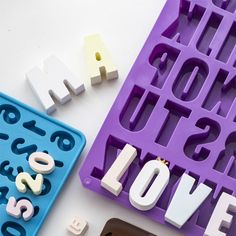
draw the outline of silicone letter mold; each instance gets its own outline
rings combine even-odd
[[[125,146],[114,162],[101,181],[101,186],[106,189],[113,194],[117,196],[119,195],[122,190],[122,185],[119,181],[135,158],[137,154],[137,152],[135,148],[128,144],[125,145]]]
[[[34,208],[32,204],[29,200],[25,199],[23,199],[17,202],[15,198],[14,197],[10,197],[7,205],[6,208],[7,213],[12,216],[16,218],[20,218],[22,214],[24,220],[27,221],[31,219],[34,214]],[[23,213],[21,212],[24,211]]]
[[[221,151],[218,157],[214,166],[214,169],[222,173],[224,173],[233,178],[236,179],[236,166],[235,162],[236,152],[235,154],[236,146],[236,132],[234,132],[230,134],[226,140],[225,145],[225,149]]]
[[[180,51],[166,44],[157,44],[159,45],[155,46],[150,56],[149,61],[152,66],[156,68],[156,72],[154,77],[151,82],[152,85],[159,88],[162,88],[166,81],[177,59],[180,52]]]
[[[217,56],[217,59],[221,61],[226,63],[229,59],[234,48],[235,48],[236,42],[236,22],[233,22],[233,23],[223,44]],[[230,0],[225,0],[228,1]]]
[[[180,120],[181,119],[183,119],[183,117],[188,118],[191,112],[190,110],[186,108],[174,103],[168,100],[165,106],[165,107],[169,112],[167,113],[165,121],[156,139],[156,143],[160,144],[163,146],[167,146],[168,143],[170,139]]]
[[[135,180],[130,189],[129,196],[130,203],[136,208],[142,211],[146,211],[152,209],[155,205],[163,192],[169,181],[170,173],[168,168],[163,162],[155,160],[151,160],[145,164],[143,168]],[[154,177],[156,177],[154,181],[151,185],[149,188],[149,186]],[[148,187],[148,191],[145,193],[147,189]]]
[[[80,178],[85,187],[122,205],[128,209],[132,208],[136,212],[146,217],[169,227],[174,227],[164,220],[166,212],[184,173],[188,174],[196,180],[192,189],[179,191],[184,194],[188,202],[181,201],[181,207],[174,206],[174,219],[180,227],[185,216],[187,222],[178,230],[180,234],[187,236],[199,236],[203,235],[220,196],[223,191],[236,197],[236,32],[236,0],[166,0],[166,3],[138,56],[119,93],[80,171]],[[170,178],[168,184],[154,207],[148,211],[141,211],[131,205],[128,195],[132,185],[146,163],[157,158],[157,154],[169,161]],[[101,180],[127,142],[131,144],[137,149],[137,156],[119,181],[122,185],[122,191],[117,198],[101,187]],[[212,189],[211,193],[202,201],[192,203],[201,183]],[[228,236],[236,236],[236,217],[227,232]],[[150,182],[146,190],[141,197],[144,197],[155,180],[156,175]],[[191,215],[195,208],[199,208]],[[177,216],[182,221],[178,222]]]
[[[197,5],[195,5],[191,2],[184,0],[183,1],[179,1],[180,7],[179,14],[172,24],[165,30],[163,34],[164,36],[172,39],[187,46],[193,36],[198,25],[202,17],[205,10],[205,9]]]
[[[102,79],[106,79],[109,80],[118,78],[118,72],[114,64],[113,63],[111,56],[108,50],[98,34],[94,35],[92,35],[85,37],[85,49],[87,65],[92,86],[93,85],[103,82],[102,81]]]
[[[209,56],[212,51],[212,47],[211,43],[216,33],[221,22],[223,17],[213,12],[210,17],[200,38],[197,44],[197,47],[199,51]]]
[[[234,13],[236,9],[236,2],[233,0],[212,0],[213,3],[217,6],[221,8],[230,12]]]
[[[212,190],[211,188],[202,183],[191,193],[195,180],[195,179],[190,176],[186,174],[183,174],[177,189],[169,206],[165,215],[165,220],[171,224],[179,228],[181,228],[197,209],[208,196]]]
[[[144,90],[142,88],[135,86],[130,96],[121,113],[120,117],[120,121],[123,127],[129,130],[134,132],[142,130],[145,126],[149,119],[156,105],[158,100],[158,96],[152,93],[144,94]]]
[[[215,208],[204,234],[204,236],[226,236],[227,234],[221,231],[222,227],[226,229],[230,229],[233,220],[233,216],[228,212],[235,214],[236,214],[236,198],[226,193],[222,193],[222,194]]]
[[[235,100],[236,96],[236,77],[230,77],[228,73],[229,72],[223,71],[225,70],[220,69],[215,81],[214,82],[207,96],[203,105],[204,108],[208,110],[212,110],[213,111],[219,115],[225,117],[227,116]]]
[[[26,77],[32,89],[36,95],[46,112],[50,114],[56,110],[56,107],[52,97],[56,99],[60,104],[64,104],[70,100],[71,100],[71,96],[68,88],[76,95],[80,94],[85,89],[83,83],[55,56],[49,56],[44,62],[43,71],[37,67],[30,70],[26,75]]]
[[[190,136],[187,140],[185,145],[184,146],[184,151],[186,155],[187,156],[192,159],[197,161],[201,161],[207,159],[211,151],[209,147],[208,149],[207,146],[215,141],[216,141],[219,136],[221,130],[220,129],[220,125],[215,121],[208,118],[200,118],[196,123],[196,127],[197,127],[202,131],[199,133],[197,133]]]
[[[176,97],[184,101],[191,101],[195,99],[198,95],[208,75],[208,67],[206,63],[198,59],[192,59],[194,58],[187,60],[183,65],[177,77],[173,86],[173,92]]]

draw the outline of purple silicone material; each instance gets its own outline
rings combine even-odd
[[[128,195],[130,187],[145,163],[159,156],[170,162],[171,180],[154,209],[142,213],[153,220],[171,227],[175,228],[164,221],[164,215],[184,171],[196,179],[196,184],[205,183],[213,189],[212,193],[180,231],[186,235],[191,236],[203,235],[211,215],[222,192],[226,192],[235,196],[236,192],[236,101],[236,14],[234,14],[236,7],[236,0],[167,0],[166,4],[128,76],[101,129],[80,171],[80,177],[84,186],[121,204],[127,208],[134,209],[129,202]],[[138,151],[138,156],[122,178],[123,190],[117,198],[100,186],[100,181],[126,143],[133,145]],[[235,219],[226,234],[231,236],[235,235],[236,229]]]

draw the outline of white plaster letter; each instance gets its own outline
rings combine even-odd
[[[183,174],[177,189],[169,206],[165,215],[165,220],[178,228],[181,228],[186,222],[189,219],[202,203],[208,196],[212,190],[211,188],[202,183],[196,188],[194,192],[190,194],[190,193],[195,181],[195,179],[190,176],[186,174]]]
[[[123,186],[122,185],[119,181],[135,158],[137,154],[137,153],[136,149],[132,146],[128,144],[127,143],[116,159],[101,181],[101,186],[110,192],[117,196],[119,195],[122,190]]]
[[[30,70],[26,75],[26,77],[33,91],[39,100],[45,111],[49,114],[55,111],[56,107],[54,102],[51,96],[53,96],[56,100],[62,104],[64,104],[70,100],[71,100],[71,96],[69,90],[66,88],[69,87],[72,92],[76,95],[84,91],[84,84],[55,56],[49,56],[44,62],[43,72],[40,68],[36,67]]]
[[[133,183],[130,189],[129,196],[130,203],[136,208],[142,211],[146,211],[149,210],[155,206],[160,197],[163,192],[169,181],[170,173],[168,168],[163,162],[155,160],[154,160],[147,162],[142,169]],[[150,183],[155,176],[156,175],[157,175],[154,181],[144,196],[143,195],[147,189]]]
[[[233,220],[233,216],[227,212],[230,211],[233,213],[236,213],[236,197],[230,195],[226,193],[222,193],[222,194],[214,210],[204,234],[204,236],[226,236],[226,233],[224,233],[220,231],[222,227],[229,229],[231,226]]]

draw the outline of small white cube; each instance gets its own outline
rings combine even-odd
[[[84,235],[88,228],[88,222],[83,219],[79,217],[75,217],[77,218],[74,218],[72,222],[67,228],[68,231],[74,235],[80,236]]]

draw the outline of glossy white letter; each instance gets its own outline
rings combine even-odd
[[[193,187],[195,180],[195,179],[190,176],[186,174],[183,174],[177,189],[169,206],[165,215],[165,220],[178,228],[181,228],[186,222],[189,219],[202,203],[208,196],[212,190],[211,188],[202,183],[197,187],[193,193],[190,193]]]
[[[137,153],[136,149],[132,146],[128,144],[125,145],[125,146],[114,162],[101,181],[101,186],[110,192],[117,196],[119,195],[122,190],[123,186],[122,185],[119,181],[135,158],[137,154]]]
[[[226,193],[222,193],[222,194],[214,210],[204,234],[204,236],[226,236],[227,234],[223,232],[220,231],[222,227],[229,229],[231,226],[233,220],[233,216],[227,212],[229,211],[233,213],[236,213],[236,197],[230,195]]]
[[[136,208],[142,211],[146,211],[152,209],[156,204],[168,183],[169,181],[170,173],[168,168],[163,162],[155,160],[154,160],[147,162],[142,169],[133,183],[130,189],[129,196],[130,203]],[[156,177],[154,181],[150,187],[145,195],[144,194],[150,184],[152,180],[156,175]]]

